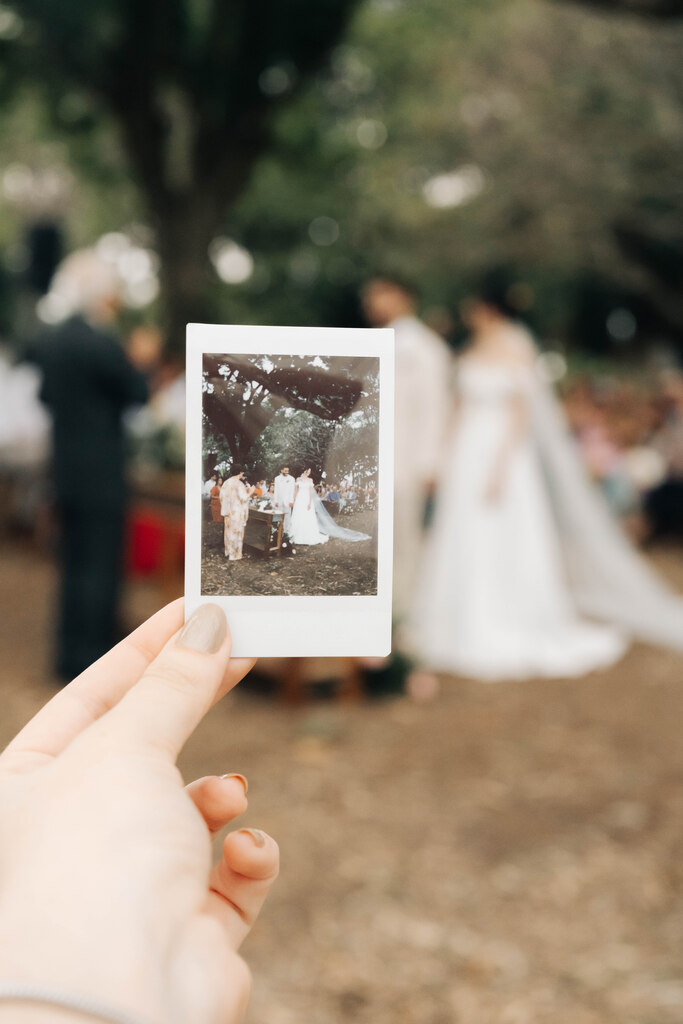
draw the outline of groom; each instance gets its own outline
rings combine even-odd
[[[295,482],[290,473],[288,464],[281,467],[281,473],[275,478],[274,485],[274,505],[276,510],[284,512],[284,532],[288,535],[290,531],[291,513],[294,500]]]

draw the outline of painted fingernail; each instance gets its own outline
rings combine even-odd
[[[221,779],[226,780],[235,778],[239,780],[243,785],[244,789],[246,795],[248,791],[248,782],[247,778],[243,775],[239,773],[228,773],[221,776]]]
[[[200,606],[191,616],[186,623],[177,640],[178,645],[203,653],[212,654],[219,650],[227,634],[227,621],[223,611],[217,604],[207,603]]]
[[[265,846],[266,837],[264,833],[259,830],[249,828],[245,828],[240,830],[242,832],[248,833],[252,838],[257,847],[261,847]]]

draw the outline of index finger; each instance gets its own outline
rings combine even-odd
[[[164,607],[66,686],[38,711],[8,745],[2,755],[3,766],[25,770],[30,770],[59,755],[73,739],[113,707],[138,680],[143,672],[183,624],[183,598]]]

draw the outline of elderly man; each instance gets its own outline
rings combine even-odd
[[[29,347],[25,357],[36,364],[42,373],[41,398],[50,411],[53,424],[52,453],[55,508],[59,534],[58,559],[60,573],[56,673],[65,680],[73,678],[110,648],[117,635],[117,602],[122,570],[123,540],[126,486],[123,412],[131,405],[145,403],[149,389],[141,367],[135,367],[110,329],[119,308],[121,283],[112,266],[101,259],[94,250],[82,250],[69,256],[58,270],[52,288],[68,300],[74,315],[39,335]]]

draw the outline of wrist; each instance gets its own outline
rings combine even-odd
[[[0,1005],[0,1024],[101,1024],[101,1019],[86,1016],[65,1008],[44,1005],[20,1003],[16,1001],[9,1001]]]
[[[148,1024],[152,1018],[140,1016],[121,1007],[101,1000],[96,996],[90,997],[53,985],[30,985],[0,981],[0,1024],[68,1024],[74,1022],[83,1024]],[[162,1018],[154,1017],[155,1021]]]

